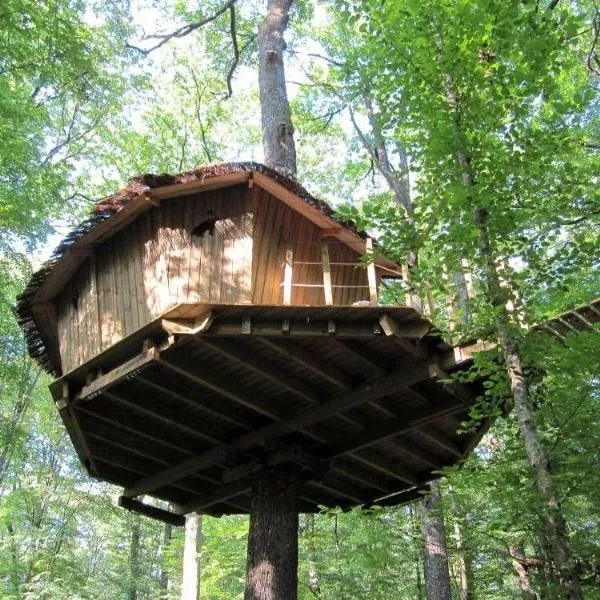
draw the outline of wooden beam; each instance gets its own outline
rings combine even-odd
[[[396,461],[391,460],[382,455],[378,455],[369,450],[362,450],[359,452],[354,452],[350,453],[351,458],[366,465],[370,468],[379,471],[392,478],[401,480],[410,485],[416,485],[420,482],[415,472],[404,467]]]
[[[336,395],[333,399],[314,408],[297,413],[287,420],[273,423],[239,437],[226,446],[219,446],[197,456],[192,457],[173,467],[158,473],[153,477],[142,479],[125,490],[125,495],[131,497],[150,492],[158,487],[162,487],[185,476],[223,461],[229,453],[248,449],[258,445],[264,445],[266,440],[281,437],[315,423],[332,417],[339,413],[344,412],[429,378],[436,377],[437,370],[428,364],[398,370],[379,380],[362,384],[353,390]],[[343,454],[353,451],[353,448],[346,448]]]
[[[140,398],[134,395],[134,399],[123,395],[119,395],[106,391],[102,395],[121,405],[129,407],[133,412],[147,416],[160,421],[166,425],[178,431],[207,441],[214,444],[221,443],[222,440],[215,436],[205,433],[206,423],[202,420],[198,420],[188,414],[183,415],[179,410],[171,408],[168,404],[155,400],[151,397]]]
[[[118,505],[123,508],[171,525],[178,526],[185,526],[185,517],[157,507],[146,504],[134,499],[123,496],[119,496]]]
[[[358,350],[350,341],[341,340],[341,339],[332,338],[331,343],[335,344],[341,351],[364,364],[367,368],[378,375],[382,375],[385,373],[385,369],[380,366],[375,358],[371,356],[363,349]]]
[[[333,305],[333,292],[331,276],[331,272],[329,252],[328,242],[324,239],[321,243],[322,269],[325,305]]]
[[[319,360],[310,352],[297,344],[292,343],[281,343],[262,337],[256,337],[260,344],[280,355],[282,355],[321,378],[340,389],[346,390],[350,388],[350,383],[346,375],[342,371],[323,361]]]
[[[268,192],[322,229],[330,230],[339,228],[339,224],[308,204],[297,195],[290,191],[282,185],[278,183],[271,178],[259,172],[253,172],[253,179],[256,185]]]
[[[240,404],[267,417],[277,420],[283,419],[284,413],[275,402],[271,402],[259,395],[238,384],[230,378],[216,373],[209,374],[199,372],[193,360],[184,356],[180,353],[176,356],[170,354],[168,359],[164,356],[160,358],[160,364],[177,374],[236,403]]]
[[[254,421],[240,415],[238,411],[232,410],[219,400],[213,402],[207,403],[206,398],[200,403],[196,400],[175,390],[170,386],[168,381],[158,382],[149,378],[147,371],[143,376],[138,376],[136,380],[144,386],[183,402],[195,410],[201,408],[202,412],[206,412],[216,417],[246,430],[252,430],[255,425]]]
[[[154,347],[126,362],[94,380],[88,385],[83,386],[79,393],[75,397],[73,401],[78,402],[85,400],[90,400],[112,386],[120,382],[122,378],[133,375],[138,373],[154,361],[158,360],[160,353],[157,348]]]
[[[368,277],[370,301],[373,306],[377,306],[378,302],[377,278],[375,262],[373,254],[373,238],[367,237],[365,244],[365,253],[369,255],[369,261],[367,267],[367,273]]]
[[[250,477],[227,484],[221,485],[209,493],[197,496],[176,509],[177,514],[184,515],[193,512],[202,512],[211,506],[218,503],[225,502],[249,491],[254,483],[255,477]]]
[[[364,338],[372,339],[380,335],[379,327],[370,322],[364,322],[352,323],[340,321],[335,321],[335,332],[331,331],[331,319],[291,319],[287,318],[267,321],[254,319],[251,328],[242,332],[244,319],[235,318],[216,320],[209,329],[202,333],[202,337],[236,337],[243,333],[257,337],[294,338],[292,337],[307,338],[329,336],[339,338],[359,339]]]
[[[208,311],[210,312],[193,319],[162,319],[161,324],[163,329],[172,335],[188,335],[192,336],[209,329],[214,319],[214,311]]]
[[[385,314],[380,317],[379,321],[382,329],[386,336],[393,340],[402,350],[415,357],[425,361],[428,357],[428,353],[425,349],[415,345],[413,342],[405,338],[412,337],[417,337],[418,329],[411,328],[407,330],[402,328],[394,319]],[[427,329],[429,329],[429,325],[426,321],[427,325]]]
[[[413,442],[409,442],[401,438],[395,438],[389,441],[390,443],[397,447],[403,452],[423,462],[433,469],[438,470],[443,466],[441,459],[439,457],[432,454]]]
[[[228,449],[224,446],[217,446],[209,450],[198,456],[193,456],[175,466],[171,466],[166,469],[155,474],[141,479],[125,489],[124,495],[129,498],[148,493],[159,488],[173,483],[186,476],[227,460],[228,454]]]
[[[401,338],[421,339],[428,333],[432,326],[430,322],[423,319],[416,321],[406,321],[398,323],[388,314],[384,314],[379,317],[379,322],[386,336],[395,336]]]
[[[444,433],[430,425],[418,427],[416,430],[419,434],[423,435],[448,452],[459,458],[463,458],[464,452],[455,442]]]
[[[202,337],[195,340],[195,342],[218,353],[228,360],[233,362],[259,375],[263,378],[270,380],[298,397],[302,398],[314,404],[320,403],[319,397],[312,388],[308,386],[302,381],[281,370],[276,366],[268,362],[263,357],[258,357],[254,351],[246,352],[240,350],[240,346],[223,340]]]
[[[438,400],[429,405],[404,415],[404,419],[388,419],[378,427],[372,426],[356,435],[340,441],[332,446],[332,450],[328,458],[333,459],[343,456],[400,436],[408,432],[417,431],[421,432],[421,428],[430,424],[444,416],[466,410],[469,406],[462,403],[450,404],[445,400]]]

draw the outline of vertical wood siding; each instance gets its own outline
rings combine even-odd
[[[253,288],[252,299],[253,304],[283,304],[283,291],[282,287],[286,247],[288,241],[293,242],[294,252],[294,263],[292,273],[292,283],[322,286],[323,282],[321,247],[322,233],[318,227],[286,205],[259,188],[253,188],[253,211],[255,216],[252,273]],[[333,239],[328,242],[330,255],[333,292],[333,303],[339,305],[350,305],[357,300],[369,300],[368,282],[366,269],[359,266],[339,266],[334,263],[359,263],[359,254],[343,243]],[[324,291],[322,287],[292,287],[291,305],[325,305]],[[337,288],[336,285],[357,286],[352,288]],[[319,263],[314,265],[300,264],[308,262]]]
[[[287,241],[294,242],[294,261],[320,263],[313,265],[294,264],[292,282],[320,286],[311,288],[293,287],[291,303],[297,305],[320,305],[325,303],[321,262],[321,229],[255,185],[250,191],[246,185],[232,187],[163,201],[160,206],[147,211],[97,249],[95,255],[86,261],[56,299],[62,370],[67,372],[134,332],[171,307],[181,303],[231,303],[282,304],[283,266]],[[334,304],[345,305],[369,298],[366,268],[352,266],[336,266],[336,262],[359,263],[359,254],[338,240],[330,240],[329,247]],[[213,234],[191,236],[197,225],[216,218]],[[337,285],[364,286],[338,289]]]

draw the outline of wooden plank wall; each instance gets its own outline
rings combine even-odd
[[[69,371],[143,326],[170,307],[183,302],[243,303],[251,301],[252,247],[252,217],[249,191],[246,184],[164,201],[159,208],[152,208],[97,249],[95,255],[84,263],[57,298],[58,328],[63,372]],[[191,237],[191,233],[197,226],[211,217],[216,217],[214,233]]]
[[[313,265],[293,264],[292,283],[298,283],[322,286],[323,282],[321,262],[321,250],[322,230],[289,207],[256,186],[253,190],[253,210],[255,217],[252,270],[253,291],[251,301],[255,304],[282,304],[283,300],[282,282],[287,240],[294,241],[294,262],[314,262],[319,264]],[[333,303],[339,305],[349,305],[356,301],[369,299],[368,281],[366,269],[361,267],[331,265],[332,285],[365,286],[351,289],[333,288]],[[291,305],[325,305],[323,287],[308,288],[292,287]],[[359,254],[345,244],[334,239],[329,239],[330,262],[335,263],[340,262],[359,263]]]

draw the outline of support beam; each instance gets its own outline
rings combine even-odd
[[[165,523],[176,526],[181,526],[185,525],[185,518],[182,516],[163,509],[146,504],[134,499],[123,496],[120,496],[118,502],[119,506],[126,509]]]
[[[249,419],[232,410],[219,401],[209,402],[204,398],[201,404],[196,400],[173,389],[168,381],[164,380],[160,383],[152,379],[146,373],[142,376],[138,376],[137,381],[152,390],[169,396],[188,405],[194,409],[202,408],[202,412],[208,413],[226,422],[247,430],[252,430],[255,424]]]
[[[363,384],[349,392],[342,392],[329,401],[309,410],[302,411],[284,421],[272,423],[238,438],[227,446],[216,447],[207,452],[188,459],[178,465],[160,472],[153,477],[144,478],[125,490],[125,495],[131,497],[151,492],[152,490],[167,484],[187,475],[223,461],[228,453],[247,449],[264,444],[266,440],[283,436],[356,407],[373,401],[424,380],[437,377],[438,370],[432,365],[421,365],[407,369],[400,369],[381,379]]]
[[[296,344],[282,344],[266,338],[261,337],[256,339],[265,347],[291,360],[300,366],[307,369],[319,377],[336,386],[337,388],[346,390],[350,388],[350,384],[345,374],[338,369],[317,359],[313,354]]]
[[[163,365],[174,373],[220,395],[272,419],[281,420],[284,414],[276,404],[265,399],[256,394],[249,393],[247,389],[237,384],[230,378],[214,373],[210,374],[198,372],[193,359],[183,356],[181,352],[175,356],[170,353],[169,358],[161,357],[159,364]]]
[[[233,362],[269,380],[293,394],[314,404],[320,403],[319,398],[312,389],[297,378],[286,373],[276,366],[259,357],[254,353],[240,350],[239,345],[225,340],[220,340],[213,338],[205,338],[201,337],[196,339],[197,343],[218,353],[228,360]]]
[[[455,442],[444,433],[429,425],[417,428],[418,433],[426,437],[437,445],[458,458],[463,458],[465,452]]]

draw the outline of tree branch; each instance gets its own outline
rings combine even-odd
[[[237,0],[227,0],[215,13],[199,21],[185,25],[168,34],[157,34],[145,37],[144,39],[157,39],[161,41],[151,47],[146,49],[126,43],[126,47],[141,53],[146,57],[152,52],[175,38],[182,38],[190,34],[196,30],[210,23],[215,20],[220,16],[233,7]]]

